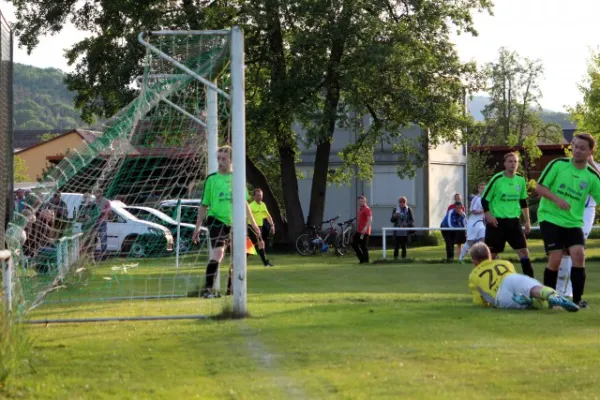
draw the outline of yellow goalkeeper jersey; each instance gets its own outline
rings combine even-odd
[[[480,305],[494,305],[497,293],[504,278],[512,274],[517,273],[512,263],[502,260],[489,260],[481,263],[473,269],[469,277],[469,285],[473,298],[473,303]]]

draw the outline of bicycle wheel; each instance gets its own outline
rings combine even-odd
[[[344,242],[345,242],[342,236],[337,236],[335,243],[335,251],[338,256],[343,256],[347,254],[348,252],[348,248],[345,244]]]
[[[296,249],[300,255],[305,256],[313,255],[317,251],[316,245],[312,243],[313,238],[308,234],[302,234],[297,238],[296,245]]]

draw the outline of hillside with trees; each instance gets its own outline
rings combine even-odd
[[[70,92],[64,82],[65,73],[55,68],[48,68],[44,69],[22,64],[14,63],[14,107],[13,118],[15,130],[38,130],[42,129],[59,130],[90,126],[80,119],[80,112],[74,108],[73,103],[74,93]]]

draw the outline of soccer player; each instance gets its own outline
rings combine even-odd
[[[551,307],[558,306],[572,312],[579,311],[578,306],[569,300],[561,296],[553,289],[543,285],[536,280],[528,276],[516,273],[514,266],[508,261],[492,259],[490,250],[485,243],[476,243],[471,249],[470,253],[474,267],[469,276],[469,285],[472,295],[473,303],[477,305],[492,306],[497,308],[512,309],[541,308],[546,300]]]
[[[568,253],[563,253],[563,257],[559,268],[557,285],[556,289],[562,296],[569,297],[573,297],[572,284],[570,278],[572,264],[572,260]],[[586,241],[590,234],[595,220],[595,213],[596,203],[592,196],[588,196],[585,204],[585,208],[583,216],[583,230],[584,238]],[[590,166],[592,166],[600,175],[600,164],[594,161],[592,155],[588,161]]]
[[[490,247],[493,259],[504,250],[506,242],[515,250],[519,256],[523,273],[528,276],[533,277],[534,273],[529,256],[526,237],[530,232],[531,228],[527,197],[526,182],[524,178],[516,172],[518,167],[518,154],[510,152],[504,155],[504,164],[505,170],[493,176],[482,195],[482,203],[487,222],[485,236],[485,243]],[[524,233],[519,220],[521,212],[525,220]]]
[[[199,294],[203,297],[212,298],[219,295],[213,292],[214,280],[225,252],[229,239],[232,222],[232,174],[233,170],[231,156],[232,150],[230,146],[223,146],[218,149],[217,153],[218,169],[217,173],[210,174],[205,181],[204,191],[201,205],[199,210],[193,237],[194,242],[198,241],[200,227],[204,224],[208,227],[211,244],[211,251],[205,274],[205,285]],[[251,226],[260,238],[260,231],[253,217],[247,202],[246,201],[247,214]],[[227,294],[232,294],[232,266],[230,266]],[[207,216],[206,221],[203,220]]]
[[[470,208],[470,213],[467,222],[467,231],[466,244],[462,247],[458,260],[462,261],[466,255],[471,246],[480,241],[484,240],[485,236],[485,221],[484,223],[485,213],[481,201],[481,196],[486,186],[486,182],[481,182],[478,187],[478,194],[472,198]]]
[[[275,226],[271,217],[267,209],[266,204],[262,201],[263,197],[263,191],[258,188],[254,190],[254,200],[249,205],[253,217],[260,230],[258,233],[254,231],[251,225],[248,225],[248,236],[257,250],[257,252],[265,266],[275,266],[266,259],[265,248],[265,241],[267,237],[263,229],[264,220],[267,220],[270,225],[270,231],[273,235],[275,232]],[[248,222],[250,222],[249,218]]]
[[[600,201],[600,174],[587,163],[595,147],[595,140],[590,134],[582,133],[575,136],[572,142],[572,158],[564,158],[556,159],[549,163],[542,173],[538,181],[536,190],[541,199],[538,214],[538,218],[546,252],[548,256],[548,263],[544,275],[544,284],[551,287],[555,288],[557,284],[558,270],[562,259],[563,251],[568,251],[572,260],[571,279],[573,294],[573,300],[581,308],[587,308],[587,303],[582,298],[585,286],[585,252],[584,248],[585,240],[582,228],[585,205],[588,195],[592,196],[596,202]]]

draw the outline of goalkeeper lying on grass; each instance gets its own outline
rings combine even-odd
[[[497,260],[492,260],[490,250],[484,243],[477,243],[469,251],[475,267],[469,277],[469,287],[472,293],[474,303],[480,305],[489,305],[499,308],[514,309],[541,308],[547,304],[551,307],[562,307],[568,311],[575,312],[579,310],[578,306],[566,298],[559,295],[554,289],[544,286],[538,281],[525,275],[516,273],[514,266],[509,261]]]

